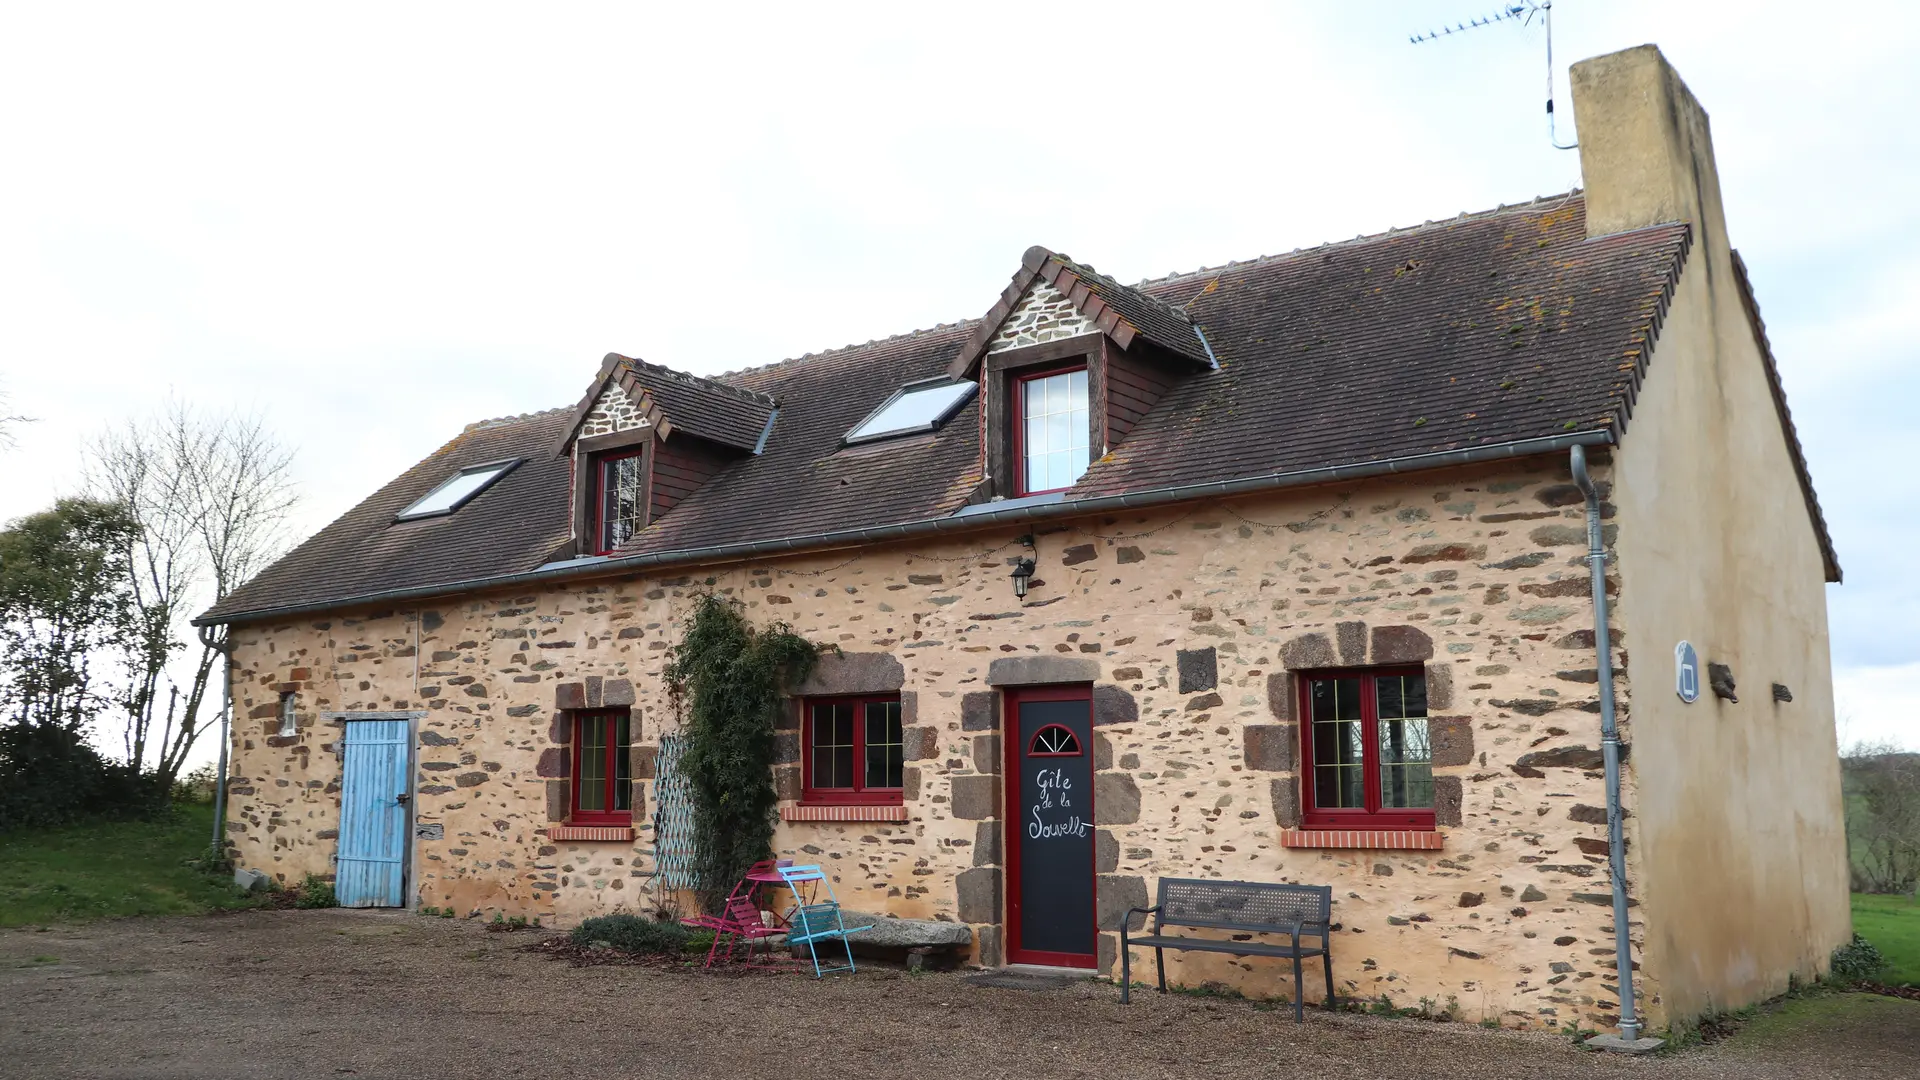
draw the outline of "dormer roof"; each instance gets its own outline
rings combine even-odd
[[[753,391],[609,352],[589,389],[572,412],[566,432],[554,448],[554,454],[564,454],[581,433],[581,427],[609,392],[622,394],[646,426],[656,427],[663,438],[678,430],[745,453],[758,453],[771,428],[777,407],[771,398]]]

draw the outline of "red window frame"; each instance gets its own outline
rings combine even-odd
[[[632,820],[632,780],[630,768],[630,749],[634,735],[631,709],[607,709],[603,710],[579,710],[574,713],[572,724],[571,760],[569,800],[569,823],[585,825],[630,825]],[[622,745],[617,739],[608,738],[604,749],[603,772],[609,797],[604,801],[610,805],[615,801],[611,796],[621,771],[623,759],[629,764],[627,810],[582,810],[580,806],[582,754],[583,743],[582,736],[583,720],[600,718],[615,721],[625,718],[628,727],[626,744]]]
[[[614,548],[608,543],[607,486],[608,466],[619,460],[643,457],[647,448],[643,445],[631,448],[600,452],[590,456],[589,467],[593,470],[592,503],[589,514],[594,555],[608,555]],[[643,527],[645,514],[644,500],[647,494],[643,490]]]
[[[866,737],[865,706],[872,703],[900,705],[900,694],[881,694],[808,697],[799,700],[800,748],[803,770],[802,803],[816,805],[903,805],[904,787],[868,787],[865,783]],[[851,705],[855,709],[852,737],[854,774],[852,787],[815,787],[813,708],[821,705]],[[903,714],[901,753],[904,785],[905,724]]]
[[[1014,473],[1013,484],[1015,496],[1037,495],[1069,490],[1078,478],[1064,487],[1054,488],[1028,489],[1024,456],[1024,431],[1025,427],[1024,402],[1027,384],[1057,375],[1088,370],[1088,364],[1082,361],[1062,365],[1017,372],[1012,375],[1012,391],[1009,396],[1011,413],[1011,450],[1010,467]],[[1088,438],[1090,463],[1093,456],[1092,426],[1094,419],[1090,375],[1089,377],[1089,427]]]
[[[1417,676],[1425,680],[1425,669],[1417,666],[1328,669],[1295,673],[1295,689],[1302,749],[1300,775],[1302,822],[1306,828],[1362,831],[1379,830],[1434,831],[1437,825],[1433,808],[1382,808],[1376,678],[1384,676]],[[1322,808],[1317,805],[1317,781],[1311,689],[1311,682],[1345,678],[1359,678],[1362,731],[1362,767],[1365,799],[1363,808]],[[1431,726],[1431,711],[1427,717]]]

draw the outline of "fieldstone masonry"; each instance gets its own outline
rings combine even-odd
[[[606,435],[648,426],[649,422],[641,411],[618,384],[609,382],[581,424],[578,435],[583,438]]]
[[[629,701],[634,712],[636,805],[649,806],[659,736],[676,725],[659,670],[695,595],[710,589],[742,600],[752,619],[783,618],[808,637],[841,647],[804,689],[827,692],[901,691],[911,733],[905,822],[784,821],[776,835],[780,855],[825,864],[849,908],[970,926],[977,963],[1000,961],[1003,875],[1000,687],[1061,680],[1094,683],[1096,852],[1104,966],[1116,957],[1118,912],[1147,903],[1157,875],[1234,877],[1334,885],[1336,974],[1343,995],[1456,998],[1467,1015],[1540,1026],[1610,1026],[1615,1004],[1606,889],[1604,799],[1598,768],[1590,611],[1567,582],[1586,581],[1582,547],[1538,527],[1550,518],[1576,532],[1582,509],[1558,500],[1563,474],[1514,463],[1332,493],[1322,490],[1073,521],[1040,554],[1045,582],[1018,603],[992,550],[1016,536],[1015,529],[832,555],[446,599],[430,609],[375,610],[234,629],[235,725],[230,837],[238,861],[286,880],[330,871],[339,812],[338,725],[306,723],[288,740],[277,737],[278,688],[297,683],[304,710],[420,709],[416,817],[426,829],[414,841],[410,890],[417,901],[469,913],[534,915],[563,924],[615,909],[646,910],[654,900],[652,821],[636,814],[631,842],[554,841],[548,831],[565,816],[569,709]],[[1440,851],[1285,848],[1279,832],[1298,825],[1300,772],[1293,675],[1319,666],[1421,664],[1428,673]],[[1169,957],[1170,977],[1188,985],[1212,980],[1260,994],[1291,992],[1282,964],[1192,952]],[[798,798],[797,732],[786,720],[776,782],[784,799]],[[1095,555],[1065,566],[1061,552],[1085,544]],[[1621,679],[1623,732],[1632,734],[1625,674]]]
[[[1095,324],[1080,315],[1069,298],[1043,279],[1036,279],[989,343],[986,351],[993,353],[1099,332]]]

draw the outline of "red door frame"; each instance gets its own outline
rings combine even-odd
[[[1091,970],[1097,966],[1099,928],[1097,924],[1097,842],[1091,845],[1088,872],[1095,886],[1096,908],[1089,912],[1091,955],[1025,950],[1021,947],[1020,847],[1018,843],[1021,741],[1019,735],[1019,706],[1024,702],[1053,701],[1083,701],[1088,704],[1089,739],[1081,751],[1091,759],[1093,754],[1092,735],[1091,683],[1016,687],[1003,690],[1003,767],[1004,811],[1001,842],[1004,855],[1006,886],[1004,924],[1007,962],[1086,969]],[[1087,792],[1089,824],[1097,821],[1093,790]]]

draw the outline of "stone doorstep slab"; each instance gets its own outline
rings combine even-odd
[[[844,925],[850,929],[858,926],[870,928],[848,938],[856,947],[883,949],[955,949],[971,947],[973,940],[973,932],[966,924],[920,919],[909,919],[843,910],[841,914]]]

